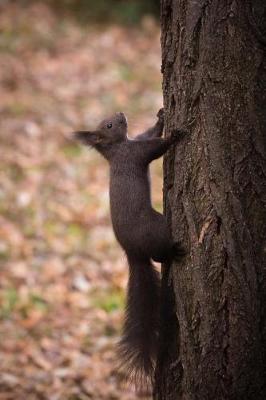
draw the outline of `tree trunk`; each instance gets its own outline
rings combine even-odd
[[[266,37],[265,16],[266,0],[161,0],[163,89],[166,117],[166,132],[189,123],[189,136],[166,156],[164,167],[165,176],[164,197],[166,214],[175,239],[182,242],[187,251],[184,262],[163,268],[161,345],[157,364],[154,393],[154,399],[161,400],[222,400],[266,400],[266,394],[266,66],[265,51]]]

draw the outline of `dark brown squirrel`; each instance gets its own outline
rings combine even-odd
[[[133,380],[137,386],[142,387],[150,384],[153,378],[158,339],[160,291],[160,279],[159,274],[154,267],[151,260],[162,263],[174,258],[182,257],[184,252],[181,246],[173,241],[165,217],[152,208],[149,177],[149,163],[163,155],[170,147],[184,137],[183,130],[174,130],[169,137],[161,138],[164,126],[164,112],[162,108],[157,114],[158,118],[156,125],[132,139],[127,137],[127,120],[124,113],[118,112],[102,121],[95,131],[79,131],[74,134],[75,138],[83,143],[96,149],[110,163],[110,203],[113,228],[116,237],[126,254],[129,266],[129,276],[126,313],[122,337],[119,343],[118,352],[121,362],[121,367],[129,380]]]

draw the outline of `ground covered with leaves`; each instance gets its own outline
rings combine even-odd
[[[6,3],[0,10],[0,84],[1,88],[0,111],[0,358],[0,400],[23,400],[43,399],[56,400],[111,399],[137,399],[134,389],[124,386],[115,368],[115,344],[119,337],[123,317],[124,295],[127,279],[127,269],[125,257],[115,241],[110,224],[108,192],[108,169],[106,163],[95,153],[79,146],[71,140],[70,133],[74,130],[92,127],[110,112],[123,111],[127,113],[132,135],[146,128],[154,122],[155,115],[162,103],[161,90],[159,28],[151,17],[143,18],[140,26],[133,28],[111,25],[106,26],[89,23],[82,26],[70,16],[62,17],[42,2],[34,2],[28,6],[19,6],[19,2]],[[154,184],[153,197],[156,208],[161,208],[161,161],[153,167]]]

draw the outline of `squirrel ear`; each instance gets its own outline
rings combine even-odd
[[[78,131],[73,133],[73,139],[77,140],[84,144],[90,144],[90,136],[91,132],[89,131]]]

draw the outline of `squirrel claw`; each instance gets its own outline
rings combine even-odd
[[[179,261],[180,261],[186,256],[187,252],[181,244],[180,242],[174,242],[172,249],[172,255],[174,260]]]
[[[184,137],[188,136],[189,132],[185,130],[181,129],[176,129],[171,132],[171,138],[173,143],[176,143],[183,139]]]
[[[162,108],[158,111],[157,116],[159,120],[164,120],[164,108]]]

